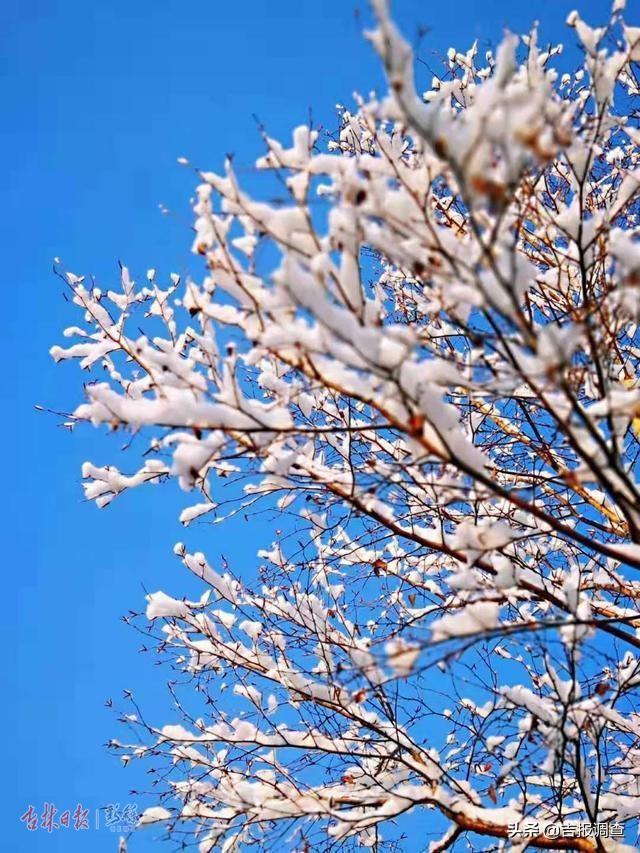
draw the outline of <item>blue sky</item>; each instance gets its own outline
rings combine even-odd
[[[188,201],[196,179],[175,161],[182,154],[201,167],[218,169],[229,151],[250,185],[252,160],[262,151],[253,115],[257,114],[272,135],[284,137],[313,110],[314,120],[333,128],[336,102],[349,103],[352,91],[381,86],[381,74],[354,13],[367,5],[349,0],[247,0],[235,3],[102,0],[5,0],[0,10],[0,88],[4,127],[0,142],[4,173],[4,368],[1,378],[5,412],[2,422],[6,458],[4,560],[8,589],[4,597],[3,619],[9,664],[3,704],[3,848],[24,851],[114,851],[117,839],[108,830],[28,832],[18,819],[30,803],[40,812],[46,800],[62,811],[80,802],[87,808],[144,801],[127,793],[146,784],[140,768],[123,768],[102,746],[120,728],[103,703],[129,687],[163,721],[167,716],[162,674],[148,655],[137,654],[141,638],[120,620],[123,613],[144,607],[144,591],[162,588],[179,596],[192,590],[170,549],[179,538],[214,556],[224,552],[236,570],[252,567],[254,549],[270,542],[269,521],[255,522],[249,538],[227,528],[183,532],[176,519],[185,498],[174,488],[138,490],[102,512],[81,500],[80,467],[83,460],[127,466],[118,456],[119,442],[86,428],[72,437],[57,425],[60,419],[34,411],[34,403],[70,410],[79,400],[82,377],[73,365],[55,368],[47,353],[64,327],[76,321],[51,270],[55,255],[77,274],[94,274],[100,285],[115,285],[119,258],[139,277],[152,265],[162,277],[199,268],[189,254],[191,218]],[[562,23],[575,0],[539,0],[535,5],[504,0],[434,4],[396,0],[396,15],[409,34],[421,23],[431,28],[420,55],[433,66],[451,44],[465,49],[473,38],[496,41],[504,25],[523,32],[537,15],[545,38],[574,41]],[[588,0],[579,7],[587,20],[604,21],[609,0]],[[152,832],[133,838],[131,851],[149,850]],[[159,203],[172,211],[163,217]]]

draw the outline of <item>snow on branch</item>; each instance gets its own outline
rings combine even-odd
[[[85,496],[103,507],[133,487],[176,479],[191,501],[178,518],[196,530],[232,531],[219,560],[177,545],[175,553],[204,590],[195,602],[160,591],[149,593],[144,631],[175,672],[170,682],[177,720],[148,720],[138,708],[124,720],[142,736],[131,744],[112,742],[125,760],[152,759],[158,799],[141,820],[209,850],[332,848],[336,844],[402,849],[405,815],[419,813],[433,850],[546,848],[600,852],[635,850],[640,778],[640,485],[640,130],[638,126],[640,28],[627,25],[621,0],[604,26],[592,27],[574,12],[567,22],[584,55],[583,67],[562,76],[554,68],[562,47],[544,47],[536,29],[521,38],[508,33],[495,54],[449,49],[441,75],[426,83],[384,0],[375,0],[371,40],[386,70],[390,91],[341,108],[335,134],[298,126],[289,145],[267,136],[256,166],[289,194],[282,204],[253,197],[228,161],[222,173],[198,173],[193,250],[203,268],[199,281],[171,276],[163,286],[152,269],[139,286],[123,266],[118,290],[104,290],[73,273],[61,273],[79,315],[51,354],[58,361],[75,360],[86,373],[85,397],[70,420],[136,436],[126,455],[143,454],[134,466],[84,464]],[[247,567],[233,551],[238,523],[255,548],[255,562]],[[528,821],[538,826],[526,839],[513,828]],[[581,834],[581,826],[608,827],[606,834]],[[213,534],[208,553],[221,551]]]

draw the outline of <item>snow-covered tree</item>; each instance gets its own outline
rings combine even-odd
[[[289,193],[285,204],[256,200],[242,186],[229,161],[223,174],[199,172],[193,248],[205,268],[201,280],[159,282],[153,269],[139,288],[123,267],[121,291],[106,291],[69,272],[64,275],[82,319],[64,334],[75,342],[51,353],[96,373],[72,419],[138,435],[127,454],[143,453],[137,472],[85,463],[85,495],[103,507],[131,487],[176,478],[184,490],[201,493],[181,516],[183,524],[224,520],[259,507],[279,512],[273,541],[259,542],[255,566],[221,565],[178,544],[174,552],[203,585],[199,601],[159,592],[148,595],[145,626],[177,673],[171,687],[180,716],[170,722],[138,710],[127,719],[144,737],[132,746],[116,743],[126,760],[152,758],[159,800],[141,819],[209,850],[328,848],[345,843],[414,850],[537,848],[595,851],[632,849],[640,810],[640,489],[639,485],[640,421],[640,130],[638,124],[640,29],[624,24],[624,1],[616,0],[609,23],[593,29],[575,12],[568,21],[585,61],[572,75],[554,72],[560,47],[541,48],[536,30],[521,39],[508,34],[495,54],[449,50],[443,73],[424,94],[416,89],[413,52],[390,19],[385,0],[374,0],[376,29],[369,34],[388,74],[389,95],[359,99],[355,110],[340,109],[340,132],[324,140],[312,127],[297,127],[291,148],[265,136],[267,151],[256,163]]]

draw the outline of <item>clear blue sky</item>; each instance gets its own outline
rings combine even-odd
[[[0,9],[0,82],[3,130],[0,140],[4,176],[3,285],[5,300],[3,385],[5,469],[3,625],[7,658],[2,705],[2,849],[19,851],[114,851],[117,839],[108,830],[28,832],[18,819],[30,802],[40,811],[47,800],[60,809],[144,801],[128,795],[129,788],[145,786],[140,767],[123,768],[101,745],[122,732],[103,702],[129,687],[164,722],[163,674],[148,655],[138,655],[139,636],[119,620],[128,610],[144,607],[144,588],[182,594],[191,590],[170,548],[180,538],[215,556],[224,551],[235,569],[252,565],[253,548],[227,529],[182,531],[176,517],[186,499],[172,488],[138,490],[102,512],[82,501],[79,470],[83,459],[128,466],[117,454],[118,443],[86,428],[72,437],[57,426],[58,419],[33,411],[35,402],[67,410],[78,403],[81,375],[73,365],[55,369],[47,353],[64,326],[77,322],[50,267],[56,255],[77,274],[95,274],[101,286],[115,284],[119,258],[139,277],[152,265],[162,275],[198,268],[189,254],[189,197],[195,182],[193,174],[175,164],[181,154],[203,168],[218,169],[227,152],[235,152],[237,165],[248,167],[261,149],[252,114],[257,113],[272,135],[287,137],[289,128],[305,120],[312,106],[315,120],[333,126],[335,102],[349,103],[352,91],[381,86],[380,71],[353,12],[367,9],[361,0],[246,0],[242,2],[143,0],[5,0]],[[416,2],[396,0],[396,15],[410,34],[420,23],[431,27],[420,54],[432,64],[452,44],[466,49],[473,38],[496,41],[504,25],[523,32],[537,15],[545,38],[574,40],[562,23],[575,0]],[[580,7],[585,18],[604,21],[610,0],[586,0]],[[250,536],[257,546],[271,542],[267,523]],[[133,839],[131,851],[150,850],[150,832]],[[640,0],[629,0],[629,12],[640,12]],[[170,217],[159,214],[159,202],[172,209]]]

